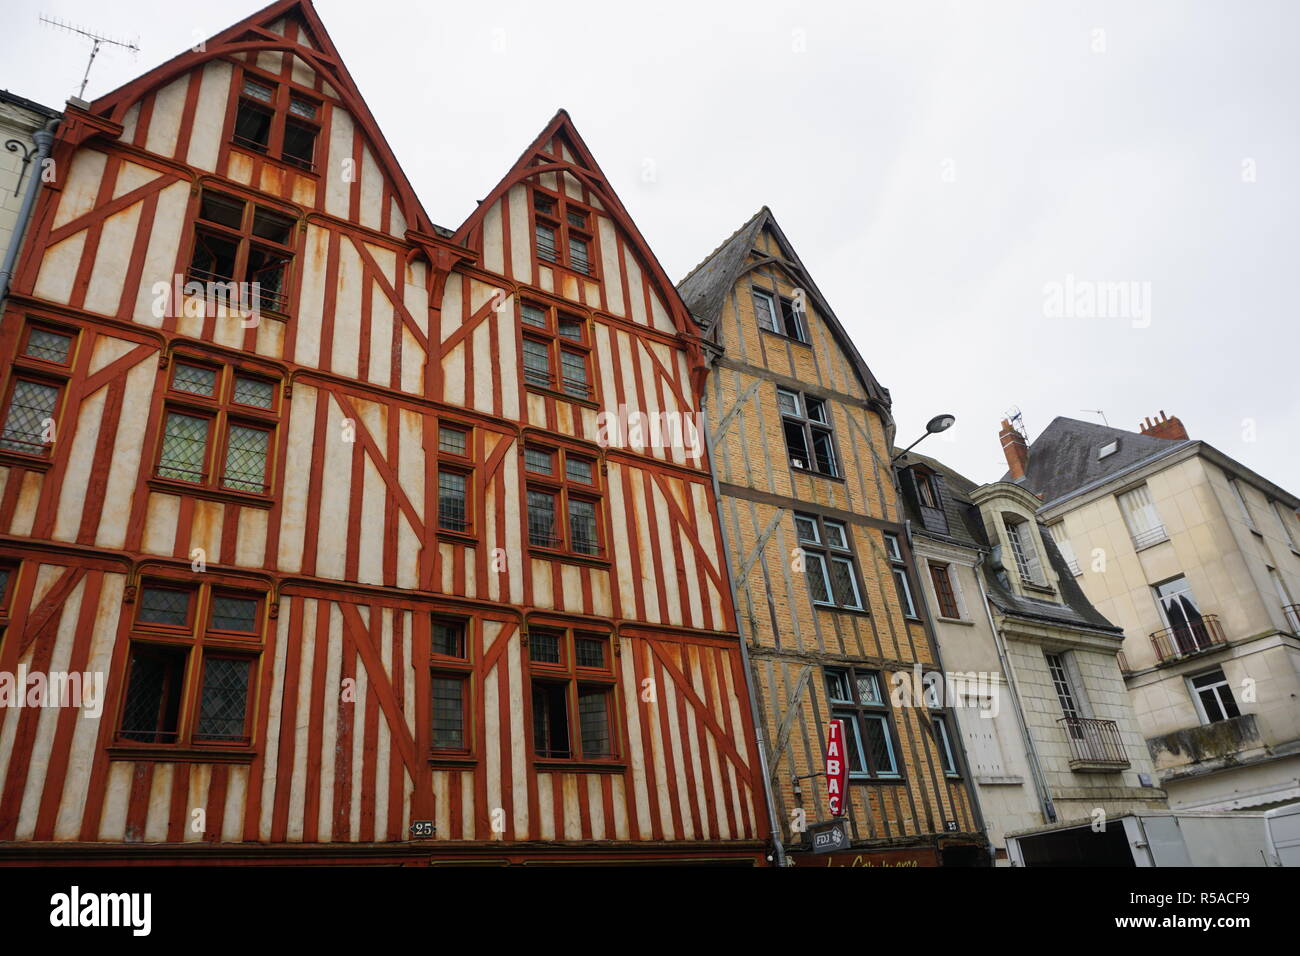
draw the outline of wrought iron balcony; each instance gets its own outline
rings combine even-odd
[[[1165,663],[1196,655],[1224,644],[1225,639],[1216,614],[1207,614],[1198,619],[1154,632],[1150,636],[1158,662]]]
[[[1288,626],[1293,634],[1300,635],[1300,604],[1283,605],[1283,610]]]
[[[1063,726],[1071,747],[1070,769],[1081,772],[1111,772],[1126,769],[1130,766],[1116,722],[1112,720],[1072,717],[1062,717],[1058,722]]]
[[[1122,674],[1127,675],[1132,673],[1132,669],[1129,665],[1124,651],[1118,651],[1116,656],[1118,665]]]

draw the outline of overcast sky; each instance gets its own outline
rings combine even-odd
[[[997,479],[1005,468],[997,438],[999,420],[1012,405],[1021,408],[1031,440],[1057,415],[1130,427],[1161,409],[1181,417],[1190,433],[1300,494],[1300,346],[1296,302],[1300,224],[1300,56],[1300,4],[1281,2],[889,3],[399,3],[394,0],[318,0],[316,8],[429,213],[440,225],[458,226],[560,106],[566,109],[671,277],[678,280],[762,205],[768,204],[874,372],[892,392],[902,445],[941,410],[959,418],[951,432],[920,446],[979,482]],[[140,41],[139,57],[106,50],[93,66],[87,98],[100,95],[258,9],[256,1],[22,0],[7,4],[0,40],[0,87],[56,107],[79,85],[89,43],[38,24],[41,13]],[[1096,283],[1121,283],[1133,294],[1119,317],[1079,315]]]

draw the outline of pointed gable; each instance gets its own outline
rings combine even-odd
[[[307,211],[319,211],[401,238],[409,228],[428,235],[436,232],[309,0],[280,0],[93,102],[87,112],[101,128],[85,130],[85,138],[116,124],[120,129],[119,139],[142,150],[277,196]],[[272,114],[267,133],[249,132],[239,125],[241,101]]]
[[[748,274],[761,270],[777,271],[792,286],[805,292],[812,316],[823,324],[831,339],[842,351],[861,387],[870,399],[889,405],[889,393],[879,383],[862,358],[855,345],[818,288],[768,207],[764,206],[679,283],[678,290],[694,318],[705,331],[705,336],[716,336],[718,323],[739,282]]]
[[[663,332],[694,332],[689,316],[674,287],[563,109],[559,111],[455,234],[455,239],[481,254],[482,267],[507,279]]]

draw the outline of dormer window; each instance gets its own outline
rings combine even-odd
[[[1043,588],[1047,585],[1038,551],[1033,534],[1028,522],[1022,519],[1006,516],[1004,522],[1008,540],[1022,583]]]

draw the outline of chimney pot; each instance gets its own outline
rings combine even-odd
[[[1164,439],[1177,440],[1186,440],[1190,437],[1178,416],[1169,416],[1161,409],[1158,419],[1147,418],[1140,428],[1141,434]]]
[[[1003,419],[1001,423],[1000,441],[1008,464],[1010,476],[1013,481],[1018,480],[1024,476],[1027,468],[1028,451],[1025,439],[1010,423],[1007,419]]]

